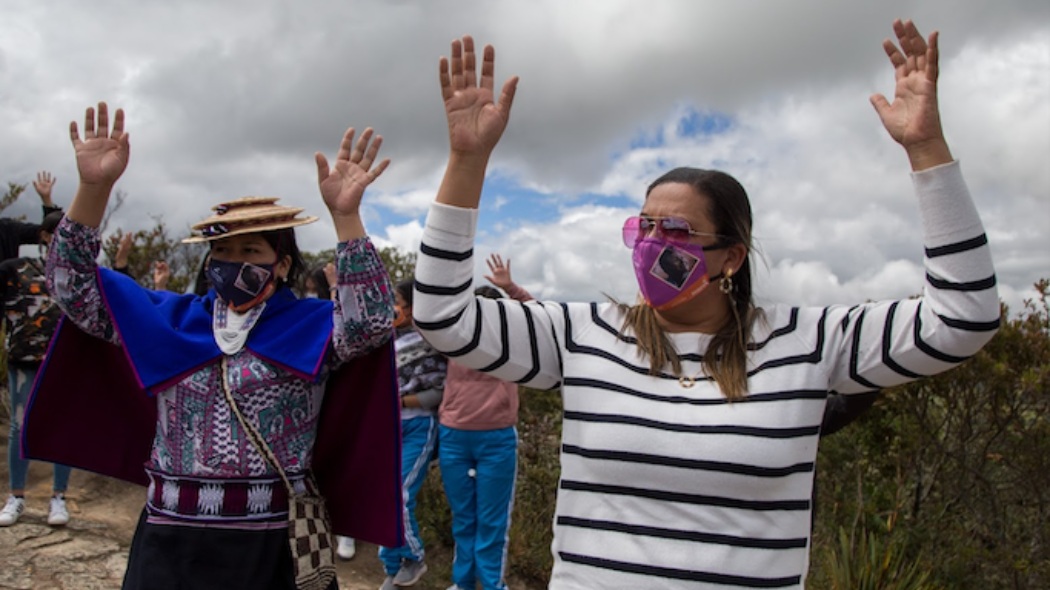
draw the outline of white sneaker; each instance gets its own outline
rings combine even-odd
[[[356,555],[356,548],[355,539],[351,537],[337,536],[337,550],[336,552],[338,557],[343,560],[350,560]]]
[[[0,526],[4,527],[13,525],[17,522],[24,510],[25,504],[24,498],[18,498],[12,495],[8,497],[6,504],[0,512]]]
[[[70,518],[64,498],[59,496],[53,496],[50,501],[49,515],[47,521],[48,525],[58,526],[67,524]]]

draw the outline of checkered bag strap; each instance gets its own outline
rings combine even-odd
[[[230,390],[227,359],[224,354],[221,363],[223,391],[227,402],[254,446],[275,469],[285,484],[289,494],[289,544],[296,572],[296,587],[300,590],[326,590],[336,575],[334,559],[334,538],[330,529],[330,521],[324,500],[311,474],[304,479],[305,493],[297,493],[270,447],[257,429],[245,418]]]

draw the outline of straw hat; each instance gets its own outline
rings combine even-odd
[[[204,242],[237,235],[289,228],[314,222],[318,220],[316,216],[295,217],[302,212],[302,208],[287,207],[276,204],[278,197],[244,197],[222,203],[212,208],[215,213],[206,219],[191,226],[192,236],[181,241],[185,243]]]

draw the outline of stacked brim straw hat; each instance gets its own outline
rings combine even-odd
[[[211,241],[237,235],[289,228],[314,222],[319,219],[314,216],[296,217],[303,212],[302,208],[288,207],[276,204],[278,197],[253,197],[240,198],[222,203],[212,208],[215,213],[206,219],[193,225],[191,237],[184,239],[184,243]]]

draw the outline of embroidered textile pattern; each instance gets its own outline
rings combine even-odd
[[[151,456],[152,467],[169,472],[223,477],[260,476],[273,472],[243,433],[221,391],[219,366],[202,369],[204,379],[186,380],[158,395],[167,416],[159,424]],[[244,351],[229,358],[237,399],[245,416],[257,426],[282,462],[294,471],[309,464],[320,401],[323,394],[322,386],[305,381]]]
[[[198,509],[201,514],[206,515],[218,515],[223,503],[223,488],[215,484],[208,484],[200,488],[198,498]]]

